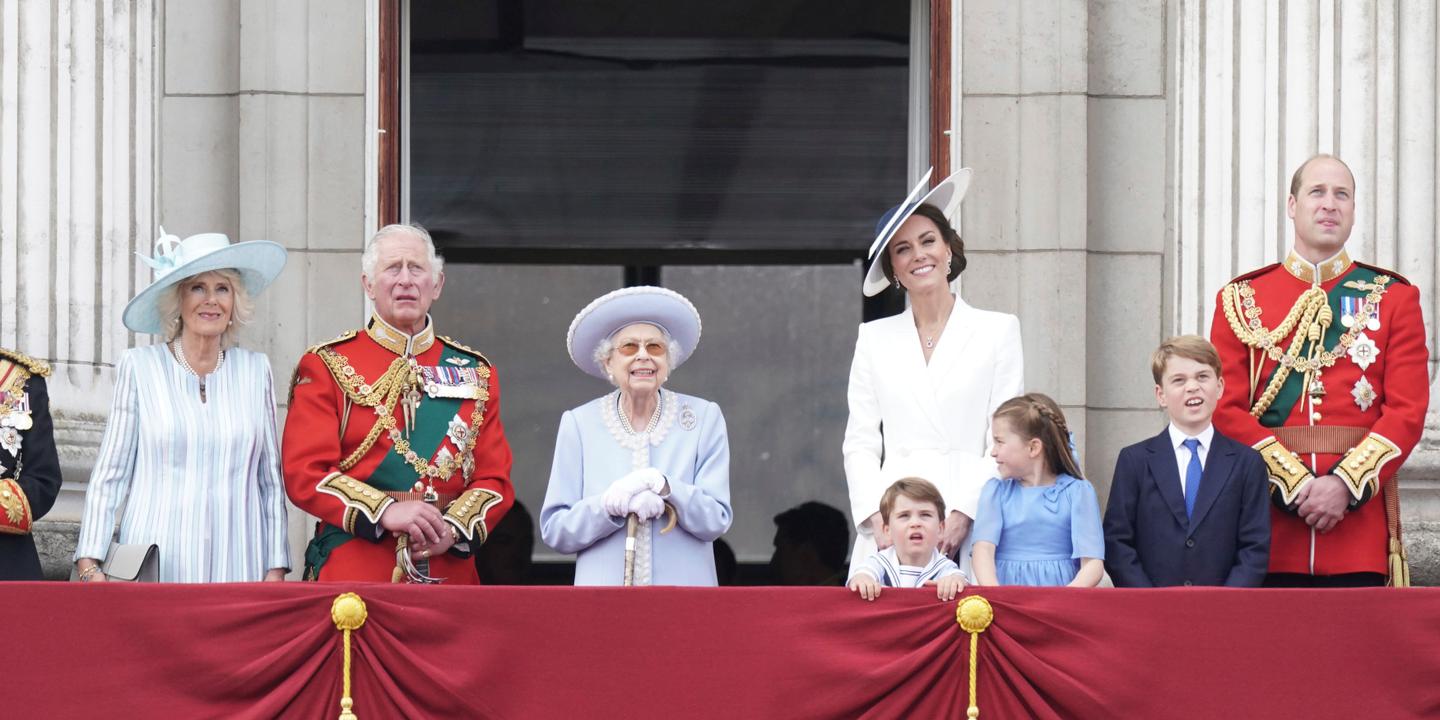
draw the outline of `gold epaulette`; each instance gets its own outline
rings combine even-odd
[[[358,330],[349,330],[329,340],[313,345],[307,349],[306,353],[314,353],[322,348],[344,342],[356,337],[359,332]]]
[[[51,374],[51,368],[48,363],[18,352],[0,347],[0,358],[7,359],[24,368],[31,374],[48,378]]]
[[[441,335],[436,335],[442,342],[456,349],[473,355],[486,365],[493,367],[493,364],[482,353],[447,336]]]

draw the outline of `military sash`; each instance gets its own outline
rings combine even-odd
[[[423,399],[416,412],[414,429],[409,435],[410,448],[422,457],[433,458],[440,449],[448,431],[451,420],[456,416],[463,401],[459,398],[432,396]],[[417,481],[423,481],[415,469],[392,445],[382,462],[364,481],[378,490],[401,492],[413,490]],[[329,523],[323,524],[307,547],[305,578],[317,580],[321,569],[334,549],[356,537]],[[447,345],[442,345],[440,362],[445,363],[451,358],[469,358]]]
[[[1371,292],[1356,285],[1366,288],[1373,287],[1380,273],[1356,263],[1327,294],[1328,304],[1334,321],[1329,324],[1320,340],[1322,348],[1331,348],[1342,355],[1353,341],[1353,337],[1360,328],[1351,329],[1340,322],[1340,318],[1349,317],[1359,308],[1367,308],[1378,315],[1378,299],[1370,299]],[[1271,404],[1258,419],[1261,425],[1268,427],[1281,427],[1306,392],[1306,374],[1296,372],[1289,372]],[[1266,387],[1283,366],[1277,364],[1267,376],[1261,387]],[[1307,332],[1305,327],[1296,328],[1295,333]]]

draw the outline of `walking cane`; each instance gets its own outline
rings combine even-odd
[[[629,587],[634,585],[633,577],[639,519],[637,514],[631,513],[627,514],[624,562],[623,586]],[[678,517],[676,510],[669,502],[664,502],[664,513],[667,518],[667,522],[661,531],[661,535],[669,532],[677,525]]]

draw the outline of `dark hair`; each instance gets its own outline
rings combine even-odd
[[[1001,404],[994,414],[994,420],[1005,419],[1010,423],[1012,429],[1026,441],[1036,438],[1040,439],[1044,448],[1044,456],[1048,470],[1057,474],[1065,473],[1077,478],[1084,478],[1078,463],[1070,449],[1070,435],[1068,425],[1058,404],[1048,396],[1040,393],[1029,393],[1008,400]]]
[[[829,505],[815,501],[809,501],[779,513],[774,518],[778,536],[799,544],[810,543],[821,561],[834,570],[840,568],[846,564],[846,556],[850,549],[849,523],[841,511]]]
[[[946,509],[943,497],[936,487],[926,479],[915,477],[906,477],[896,481],[889,486],[882,496],[880,503],[880,512],[884,523],[888,525],[895,501],[898,497],[902,495],[916,502],[929,502],[936,506],[940,520],[944,520],[946,516]]]
[[[947,277],[947,281],[952,281],[964,271],[967,263],[964,252],[964,244],[958,232],[953,228],[941,209],[933,205],[926,203],[917,207],[913,214],[928,218],[936,225],[954,258]],[[889,243],[881,252],[881,268],[888,281],[893,285],[896,280],[890,255]]]

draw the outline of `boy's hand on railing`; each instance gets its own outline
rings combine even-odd
[[[873,601],[880,595],[882,588],[879,582],[874,579],[867,573],[862,572],[855,575],[850,581],[848,586],[851,591],[859,593],[860,596],[867,601]]]
[[[937,597],[942,601],[950,601],[954,599],[958,593],[965,585],[965,579],[963,574],[957,573],[940,578],[938,581],[926,581],[925,586],[935,586],[937,589]]]

